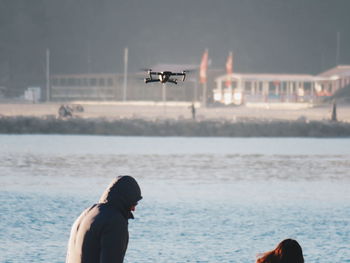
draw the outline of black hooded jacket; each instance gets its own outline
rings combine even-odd
[[[135,179],[129,176],[121,176],[114,180],[105,191],[101,197],[98,203],[85,210],[76,220],[72,227],[67,252],[66,263],[122,263],[124,258],[128,243],[129,238],[128,229],[128,219],[133,218],[130,208],[142,198],[140,189]]]

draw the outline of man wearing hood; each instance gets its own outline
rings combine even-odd
[[[129,239],[128,226],[128,219],[134,219],[132,211],[134,211],[138,201],[142,199],[140,187],[134,178],[130,176],[120,176],[113,181],[105,191],[101,197],[98,203],[85,210],[77,219],[72,227],[69,241],[67,254],[66,263],[121,263],[123,262]]]

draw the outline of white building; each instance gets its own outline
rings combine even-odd
[[[217,88],[213,90],[214,101],[226,104],[234,104],[238,105],[246,103],[259,102],[271,103],[276,102],[313,102],[320,97],[331,96],[337,89],[344,87],[350,83],[350,65],[340,65],[316,76],[312,75],[282,74],[245,74],[235,73],[223,75],[215,79]]]

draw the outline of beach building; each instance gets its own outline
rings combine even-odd
[[[158,64],[151,67],[152,71],[165,71],[180,72],[187,70],[186,80],[183,82],[180,80],[177,85],[171,84],[150,83],[145,85],[144,78],[148,77],[146,72],[129,73],[127,79],[127,86],[124,86],[124,74],[57,74],[50,76],[49,99],[52,101],[92,100],[99,101],[147,101],[188,102],[201,101],[204,93],[198,79],[198,65],[174,64]],[[211,70],[208,73],[208,86],[207,99],[212,101],[212,90],[215,85],[215,78],[223,73],[223,71]]]
[[[121,88],[119,84],[121,81],[122,75],[118,74],[62,74],[58,75],[53,75],[50,80],[50,100],[56,101],[79,100],[109,100],[118,99],[121,93]]]
[[[314,103],[325,97],[330,96],[337,90],[350,84],[350,65],[340,65],[317,75],[297,74],[259,74],[239,73],[223,74],[224,70],[209,69],[207,91],[204,91],[198,77],[198,65],[183,65],[159,64],[152,67],[152,71],[162,71],[167,70],[175,72],[181,72],[185,69],[192,71],[186,78],[185,82],[179,81],[177,85],[162,85],[158,83],[145,84],[143,78],[147,77],[145,72],[141,72],[128,74],[127,89],[124,89],[124,74],[70,74],[52,75],[50,81],[50,100],[55,101],[89,100],[106,101],[170,101],[201,102],[205,93],[208,103],[220,103],[225,105],[236,104],[234,105],[265,103]]]
[[[324,72],[318,75],[288,74],[256,74],[234,73],[222,75],[215,79],[216,87],[213,91],[213,96],[214,102],[218,102],[226,105],[233,104],[239,105],[249,103],[278,103],[285,102],[294,103],[307,102],[312,103],[317,101],[320,97],[331,96],[338,89],[344,87],[350,83],[350,65],[340,65]]]
[[[330,95],[332,94],[339,89],[344,87],[350,84],[350,65],[340,65],[338,66],[330,69],[318,75],[320,77],[325,79],[323,80],[318,82],[319,86],[317,87],[320,91],[320,92],[324,91],[325,95]]]

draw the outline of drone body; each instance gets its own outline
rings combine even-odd
[[[153,72],[150,68],[148,71],[149,77],[144,79],[145,83],[155,82],[159,82],[163,84],[167,82],[174,83],[172,84],[177,84],[177,79],[171,77],[174,76],[183,76],[182,81],[184,81],[186,76],[186,72],[184,71],[180,73],[174,73],[170,71],[157,72]],[[152,77],[155,76],[155,78]]]

